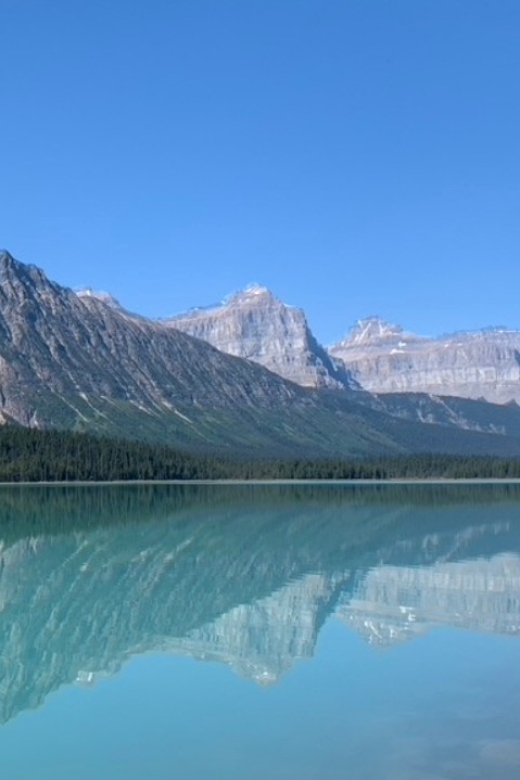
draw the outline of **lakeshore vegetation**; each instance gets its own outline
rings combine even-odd
[[[461,456],[426,454],[352,459],[299,457],[279,459],[275,457],[260,458],[179,451],[168,447],[117,439],[99,438],[88,434],[49,430],[38,430],[6,425],[0,429],[0,482],[11,482],[174,480],[212,480],[235,479],[239,480],[306,479],[348,480],[409,479],[433,478],[448,479],[507,479],[520,478],[520,459],[505,459],[482,456]]]

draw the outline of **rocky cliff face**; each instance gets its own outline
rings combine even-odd
[[[320,346],[311,332],[302,310],[282,303],[267,289],[258,285],[254,285],[234,295],[221,305],[211,308],[195,309],[168,320],[168,325],[208,342],[223,352],[256,362],[285,378],[302,386],[338,388],[351,387],[355,385],[348,373],[328,355],[325,349]]]
[[[520,403],[520,332],[497,328],[465,333],[459,333],[437,338],[421,338],[375,317],[358,322],[344,340],[328,349],[332,357],[342,361],[365,390],[375,393],[423,393],[483,400],[501,404],[513,401]]]

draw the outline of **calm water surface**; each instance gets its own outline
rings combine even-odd
[[[8,780],[200,780],[337,780],[517,780],[520,775],[520,489],[512,486],[320,486],[287,487],[195,486],[48,488],[3,488],[0,492],[0,754],[2,777]]]

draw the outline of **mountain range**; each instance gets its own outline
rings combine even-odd
[[[226,353],[250,359],[303,386],[360,389],[376,394],[417,393],[482,400],[498,404],[520,401],[520,332],[502,327],[488,328],[473,332],[463,332],[432,338],[421,337],[375,316],[359,320],[341,341],[327,348],[322,347],[312,333],[302,310],[282,303],[268,289],[254,285],[214,307],[197,308],[167,320],[171,326],[204,340]]]
[[[30,426],[84,430],[230,454],[348,456],[432,451],[459,454],[480,453],[509,456],[520,453],[520,411],[515,402],[514,344],[520,335],[500,330],[449,338],[444,341],[420,339],[375,319],[359,323],[343,342],[327,350],[317,342],[301,309],[283,304],[268,290],[256,284],[215,307],[194,310],[167,320],[152,320],[127,311],[111,296],[90,290],[74,291],[49,280],[41,269],[21,263],[5,251],[0,253],[0,414],[3,420]]]

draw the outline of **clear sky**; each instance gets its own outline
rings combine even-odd
[[[499,323],[520,328],[520,1],[514,0],[12,0],[0,0],[1,59],[0,72],[0,244],[22,261],[39,265],[55,280],[72,287],[87,285],[112,292],[126,307],[151,316],[163,316],[216,301],[255,280],[270,287],[282,300],[304,307],[316,336],[326,344],[340,338],[356,318],[375,313],[426,335]]]

